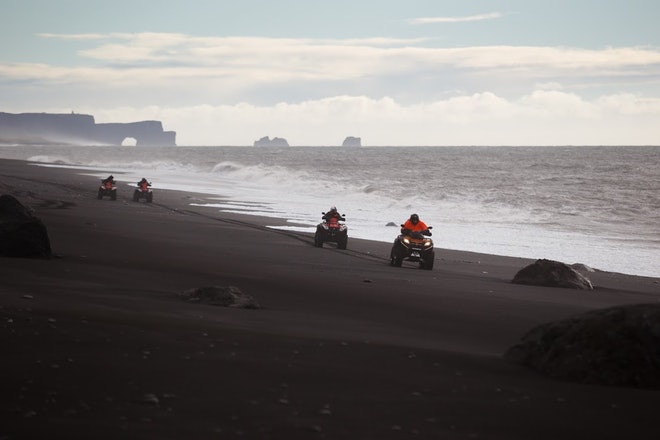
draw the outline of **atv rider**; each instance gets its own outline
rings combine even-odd
[[[413,233],[420,233],[424,235],[430,236],[432,235],[428,226],[424,222],[420,220],[418,215],[414,213],[410,217],[406,222],[402,225],[401,234],[406,235]]]
[[[336,206],[332,206],[329,211],[325,213],[322,217],[322,219],[326,222],[330,221],[333,217],[334,218],[338,220],[336,221],[345,220],[342,216],[337,210]]]
[[[116,182],[113,175],[109,175],[107,178],[103,179],[102,178],[102,182],[103,186],[107,186],[108,183],[112,185],[116,184]]]
[[[138,182],[137,185],[140,189],[144,191],[147,190],[148,187],[151,186],[151,183],[146,180],[146,178],[142,178],[141,181]]]

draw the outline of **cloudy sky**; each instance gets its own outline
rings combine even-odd
[[[361,136],[363,145],[660,145],[660,2],[656,0],[343,0],[327,1],[305,0],[1,0],[0,31],[0,112],[74,112],[94,115],[97,122],[126,122],[161,119],[165,129],[177,131],[177,145],[249,145],[262,136],[285,137],[292,146],[340,145],[346,136]]]

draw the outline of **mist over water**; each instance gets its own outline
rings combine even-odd
[[[399,225],[414,211],[433,228],[436,247],[531,258],[548,258],[571,263],[582,263],[598,269],[639,275],[660,276],[660,147],[367,147],[358,148],[304,147],[275,148],[231,147],[0,147],[0,157],[68,166],[90,167],[97,171],[79,171],[103,177],[112,172],[128,195],[130,186],[143,176],[152,181],[154,189],[176,189],[207,194],[198,204],[213,210],[254,214],[287,219],[290,230],[313,232],[322,212],[334,205],[347,216],[350,237],[392,242],[399,228],[386,225],[390,222]]]

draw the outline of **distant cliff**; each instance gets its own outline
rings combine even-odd
[[[0,112],[0,144],[44,144],[99,145],[120,146],[126,138],[135,138],[137,146],[176,146],[176,131],[164,131],[161,121],[144,121],[128,123],[96,123],[92,115],[76,114],[28,113],[15,114]]]
[[[288,147],[289,145],[286,139],[282,138],[275,137],[271,139],[267,136],[266,136],[254,142],[255,147],[267,146],[274,147]]]

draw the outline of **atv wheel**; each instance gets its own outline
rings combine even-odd
[[[434,265],[434,253],[431,253],[429,258],[423,261],[420,268],[428,270],[432,270]]]
[[[98,192],[98,200],[101,200],[103,197],[103,193],[100,189]]]
[[[148,193],[146,199],[147,203],[152,203],[153,199],[153,195],[152,193]]]
[[[323,247],[323,239],[321,230],[318,227],[317,229],[314,236],[314,246],[319,248]]]
[[[138,190],[135,190],[133,196],[133,200],[134,202],[138,202],[140,197]]]
[[[341,238],[340,239],[337,244],[338,249],[340,249],[345,250],[347,247],[348,237],[345,236]]]
[[[402,266],[403,258],[393,249],[391,253],[391,260],[390,262],[391,266],[397,267],[401,267]]]
[[[117,197],[116,191],[112,191],[111,196],[111,200],[116,201]]]

